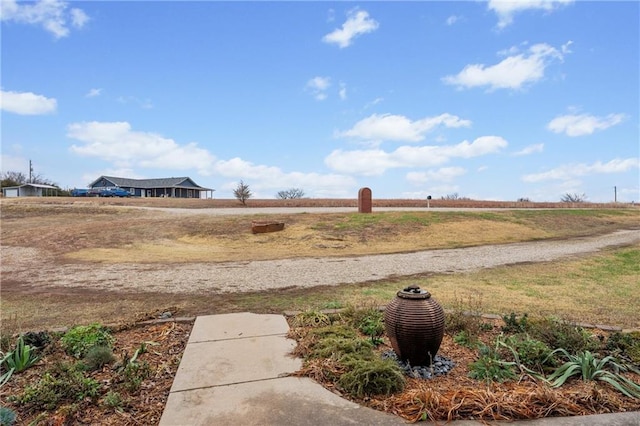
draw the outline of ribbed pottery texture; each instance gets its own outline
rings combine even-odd
[[[387,335],[395,352],[399,358],[413,366],[429,366],[438,351],[444,334],[445,318],[444,311],[437,301],[431,298],[429,293],[415,286],[411,286],[397,293],[397,297],[387,305],[384,315],[385,329]]]

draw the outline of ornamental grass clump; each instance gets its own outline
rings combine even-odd
[[[350,370],[340,377],[338,384],[342,390],[356,397],[360,397],[378,395],[389,395],[403,390],[405,385],[405,379],[404,374],[395,361],[388,359],[385,360],[377,358],[369,360],[354,360],[349,363]]]
[[[583,381],[603,381],[625,395],[632,398],[640,398],[640,385],[639,385],[619,373],[631,371],[640,375],[640,371],[632,367],[618,363],[614,357],[610,356],[600,359],[589,351],[581,352],[576,355],[572,355],[563,349],[558,349],[551,354],[560,353],[569,359],[547,378],[552,387],[560,387],[570,378],[574,376],[581,376]]]

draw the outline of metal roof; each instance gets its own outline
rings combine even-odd
[[[103,178],[113,183],[114,186],[146,189],[161,188],[167,188],[171,187],[204,190],[209,190],[213,191],[213,189],[200,186],[194,182],[191,178],[187,177],[156,178],[154,179],[135,179],[106,176],[101,176],[89,185],[91,187]],[[189,181],[192,185],[185,185],[185,181]]]
[[[5,189],[13,189],[26,187],[30,187],[48,189],[59,189],[55,186],[43,184],[30,183],[26,183],[18,186],[4,187],[2,188]]]

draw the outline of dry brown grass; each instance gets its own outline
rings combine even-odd
[[[599,234],[619,229],[640,227],[640,209],[584,210],[537,210],[485,212],[388,212],[369,215],[347,214],[301,214],[277,216],[288,224],[283,232],[255,235],[250,232],[251,216],[172,215],[144,210],[112,207],[138,203],[143,200],[103,200],[47,199],[45,204],[28,199],[1,201],[1,235],[3,245],[39,248],[62,263],[70,259],[88,262],[169,262],[272,259],[305,256],[337,256],[414,251],[427,249]],[[244,311],[280,313],[288,309],[303,309],[370,299],[385,304],[406,281],[399,277],[398,281],[301,290],[295,289],[256,294],[202,295],[129,294],[63,290],[35,290],[24,284],[16,285],[3,273],[1,295],[3,319],[16,315],[26,329],[43,328],[96,321],[113,322],[133,318],[138,314],[174,306],[175,315],[192,315]],[[616,276],[615,287],[606,281],[588,282],[579,272],[596,255],[578,260],[506,267],[472,274],[443,275],[421,282],[446,304],[452,304],[458,296],[480,292],[486,311],[500,313],[512,311],[562,313],[583,321],[638,327],[638,314],[633,307],[639,305],[636,275]],[[185,201],[196,204],[215,200],[164,200],[144,200],[159,207]]]

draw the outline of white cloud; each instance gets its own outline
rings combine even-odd
[[[221,160],[216,162],[213,167],[214,174],[225,177],[244,180],[255,194],[255,198],[273,198],[278,191],[294,187],[303,189],[308,197],[343,197],[351,194],[356,186],[356,181],[352,177],[338,174],[328,174],[293,172],[285,172],[277,167],[262,165],[257,165],[239,158],[233,158],[229,160]],[[234,181],[226,183],[226,187],[230,192],[238,184]]]
[[[452,15],[447,18],[446,23],[449,27],[450,26],[454,24],[460,20],[461,18],[460,16]]]
[[[598,161],[592,164],[570,164],[561,166],[543,173],[529,174],[522,177],[523,181],[531,183],[552,180],[573,180],[578,177],[599,174],[621,173],[626,172],[632,169],[640,167],[640,158],[628,158],[626,159],[615,159],[605,163]]]
[[[547,125],[547,129],[555,133],[564,133],[569,136],[573,137],[593,134],[595,131],[604,130],[620,123],[627,117],[623,114],[610,114],[605,117],[598,117],[587,114],[568,114],[570,115],[559,116],[555,118]]]
[[[78,155],[96,157],[113,163],[112,175],[125,175],[131,177],[143,177],[133,171],[137,168],[179,170],[195,169],[201,175],[206,176],[217,175],[228,178],[245,180],[251,186],[252,190],[261,191],[261,195],[268,198],[273,197],[278,190],[294,187],[303,188],[308,195],[344,196],[357,185],[352,177],[343,175],[293,172],[286,173],[277,167],[257,165],[239,158],[220,160],[207,150],[199,147],[196,143],[179,144],[173,140],[151,132],[134,131],[128,122],[83,122],[70,124],[67,130],[67,136],[83,143],[71,145],[70,150]]]
[[[123,104],[127,104],[132,103],[138,105],[140,108],[145,109],[152,109],[154,106],[151,100],[147,98],[148,99],[140,99],[134,96],[121,96],[117,98],[117,101]]]
[[[325,100],[327,96],[326,92],[331,85],[331,78],[327,77],[316,76],[308,81],[306,85],[306,90],[312,93],[315,99],[320,101]]]
[[[376,98],[372,101],[366,104],[365,103],[364,109],[367,109],[372,107],[380,103],[385,99],[381,97],[377,97],[379,98]]]
[[[497,26],[500,30],[513,23],[513,16],[516,14],[526,10],[542,10],[546,12],[551,12],[561,7],[573,2],[573,0],[496,0],[490,0],[488,3],[488,9],[496,13],[499,20]]]
[[[351,129],[341,132],[337,132],[335,136],[354,138],[372,141],[381,141],[379,140],[418,142],[424,139],[426,133],[441,125],[449,128],[468,127],[471,125],[471,121],[461,119],[454,115],[445,113],[438,116],[432,117],[426,117],[420,120],[412,121],[406,117],[400,115],[382,114],[383,115],[374,114],[356,123]]]
[[[445,84],[454,85],[460,89],[484,86],[488,86],[489,90],[504,89],[521,89],[524,85],[536,82],[543,78],[546,67],[554,60],[562,60],[563,56],[558,50],[546,44],[542,43],[531,46],[526,53],[515,54],[514,50],[508,51],[514,55],[506,58],[497,64],[490,66],[482,64],[474,64],[465,66],[463,70],[456,75],[445,76],[441,79]]]
[[[353,39],[359,36],[376,30],[379,26],[378,22],[371,18],[369,16],[368,12],[361,10],[353,10],[347,13],[347,20],[343,23],[342,28],[336,29],[332,32],[324,36],[322,40],[327,43],[335,43],[341,48],[345,48],[352,44]]]
[[[325,158],[325,164],[332,169],[342,173],[363,175],[368,176],[381,175],[388,169],[397,168],[438,166],[447,162],[452,158],[470,158],[498,152],[509,144],[503,138],[495,136],[484,136],[476,139],[471,143],[464,141],[456,145],[444,146],[402,146],[391,152],[387,152],[381,149],[357,150],[348,151],[340,150],[335,150]]]
[[[65,37],[69,35],[68,20],[74,28],[82,28],[90,19],[81,9],[73,8],[67,11],[69,5],[67,2],[59,0],[41,0],[33,3],[29,2],[23,2],[19,3],[15,0],[2,0],[2,6],[0,14],[1,21],[13,21],[21,23],[40,25],[47,31],[53,34],[57,38]]]
[[[341,100],[346,100],[347,98],[347,93],[346,84],[342,82],[340,84],[339,95]]]
[[[518,156],[522,156],[529,155],[535,153],[543,152],[544,148],[544,144],[540,143],[541,144],[536,144],[530,145],[521,150],[514,153],[511,155]]]
[[[180,145],[173,140],[154,133],[134,131],[128,122],[82,122],[70,124],[67,129],[67,136],[83,143],[78,145],[72,145],[69,149],[77,155],[95,157],[112,162],[118,167],[130,167],[134,165],[150,168],[154,167],[178,170],[195,169],[202,174],[208,174],[215,160],[214,156],[206,150],[198,147],[195,143]]]
[[[435,182],[449,182],[466,173],[465,169],[461,167],[445,167],[434,170],[430,170],[422,172],[409,172],[406,176],[407,181],[417,184],[421,184]]]
[[[103,89],[99,88],[93,88],[84,96],[89,98],[93,97],[96,97],[101,95]]]
[[[57,108],[57,103],[56,99],[47,97],[29,92],[0,91],[0,106],[2,110],[22,115],[40,115],[54,113]]]

